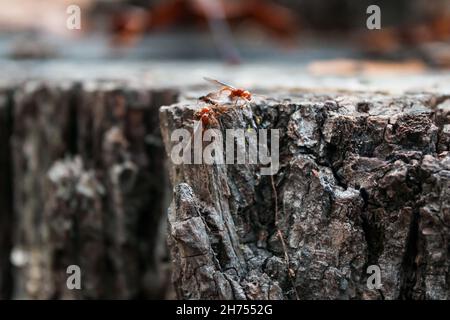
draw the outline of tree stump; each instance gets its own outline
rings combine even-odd
[[[80,298],[161,298],[165,296],[169,271],[164,262],[167,258],[161,231],[161,220],[168,202],[164,196],[168,185],[165,172],[164,152],[158,124],[158,106],[175,102],[177,92],[170,90],[153,90],[149,88],[130,88],[121,83],[95,81],[82,84],[29,82],[16,91],[13,108],[15,122],[13,136],[15,208],[16,216],[15,255],[21,257],[17,270],[18,288],[14,296],[45,299]],[[69,290],[66,285],[67,269],[71,264],[81,267],[81,290]]]
[[[168,241],[173,262],[173,280],[178,298],[193,299],[446,299],[450,297],[449,247],[450,233],[450,97],[428,94],[407,94],[395,96],[381,93],[336,92],[332,93],[291,92],[286,95],[257,101],[240,108],[232,108],[218,116],[218,129],[225,135],[225,129],[240,128],[247,130],[280,129],[280,169],[274,176],[260,175],[260,165],[242,164],[175,164],[170,162],[171,150],[179,141],[170,141],[174,129],[185,128],[191,132],[197,102],[188,100],[160,109],[161,129],[169,159],[171,181],[174,187],[173,199],[169,211],[169,230]],[[370,289],[367,284],[370,275],[367,271],[370,265],[378,265],[381,271],[381,289]]]
[[[0,299],[6,299],[11,296],[13,284],[12,277],[12,267],[10,261],[10,254],[12,246],[12,226],[13,212],[12,205],[13,201],[12,196],[12,171],[10,141],[12,130],[11,111],[12,90],[3,88],[0,92]]]

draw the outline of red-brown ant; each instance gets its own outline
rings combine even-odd
[[[206,127],[210,125],[216,126],[218,125],[218,121],[216,117],[216,113],[213,109],[212,107],[206,106],[199,109],[201,110],[196,111],[194,115],[197,119],[202,121],[202,126]]]
[[[205,80],[216,85],[221,87],[221,88],[218,93],[218,95],[222,94],[223,92],[228,91],[229,92],[228,97],[231,101],[235,101],[235,105],[236,107],[238,101],[241,99],[248,102],[252,100],[252,94],[248,91],[244,89],[236,88],[230,85],[224,83],[217,80],[206,77],[204,77]]]
[[[234,107],[236,106],[238,101],[242,99],[246,101],[251,101],[253,95],[248,91],[243,89],[239,89],[221,82],[220,81],[205,77],[204,79],[216,85],[221,86],[221,89],[217,92],[210,93],[204,96],[199,97],[198,101],[199,100],[207,105],[196,111],[194,115],[196,119],[201,120],[204,127],[210,126],[210,125],[214,126],[218,125],[217,115],[225,112],[229,107],[220,104],[215,98],[219,97],[223,92],[227,91],[229,92],[228,97],[231,101],[235,101]]]

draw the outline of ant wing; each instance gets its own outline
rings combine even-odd
[[[252,92],[252,96],[257,97],[263,99],[268,99],[268,97],[264,95],[258,94],[256,94]]]
[[[203,77],[203,79],[209,82],[222,87],[228,87],[232,89],[236,89],[233,86],[229,85],[214,79],[206,77]]]
[[[210,93],[209,93],[204,96],[202,96],[197,99],[197,103],[200,102],[213,105],[218,103],[218,98],[219,100],[220,96],[219,92],[212,92]]]
[[[218,99],[220,96],[221,95],[217,92],[210,92],[212,93],[208,93],[206,96],[207,98],[212,99]]]

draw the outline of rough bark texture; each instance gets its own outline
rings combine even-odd
[[[174,192],[169,214],[168,235],[172,261],[172,278],[178,298],[227,299],[383,299],[449,299],[450,155],[450,97],[426,94],[395,96],[346,92],[322,94],[288,92],[283,99],[260,100],[241,109],[230,110],[219,116],[220,128],[280,129],[280,169],[274,177],[262,176],[257,165],[174,165],[168,161]],[[191,128],[198,101],[189,101],[161,109],[158,120],[158,107],[176,102],[175,91],[132,88],[122,83],[87,81],[81,85],[29,81],[16,87],[0,91],[0,298],[16,297],[25,298],[163,298],[167,292],[169,270],[164,245],[165,212],[171,192],[167,190],[164,153],[159,126],[168,152],[172,149],[170,134],[177,128]],[[66,290],[67,268],[71,263],[81,266],[82,291]],[[374,291],[367,288],[367,267],[373,264],[381,266],[383,288]]]
[[[219,116],[219,128],[225,134],[226,128],[263,129],[280,129],[280,170],[273,177],[260,175],[257,165],[172,165],[170,170],[174,191],[174,198],[169,210],[169,230],[168,241],[173,262],[173,281],[179,298],[198,299],[450,299],[449,241],[450,213],[450,101],[448,97],[419,94],[396,96],[342,92],[333,94],[289,94],[289,99],[259,101],[240,109],[230,110]],[[171,133],[178,128],[186,128],[191,131],[196,101],[187,101],[160,109],[162,135],[169,155],[176,142],[170,141]],[[381,269],[381,290],[371,290],[366,286],[368,265],[378,265]]]
[[[158,123],[158,106],[176,101],[175,91],[157,91],[146,88],[129,88],[109,82],[78,85],[69,84],[45,85],[30,82],[15,93],[14,112],[15,123],[13,137],[15,204],[17,226],[14,255],[23,258],[16,261],[18,288],[15,293],[16,297],[53,298],[163,298],[167,287],[168,271],[165,265],[166,256],[160,230],[162,217],[167,203],[164,196],[167,185],[164,164],[164,153]],[[66,284],[68,266],[73,264],[81,267],[82,290],[68,290]]]
[[[11,90],[0,90],[0,299],[4,299],[10,297],[12,290],[12,273],[10,261],[10,254],[12,246],[12,196],[11,163],[10,140],[12,127],[11,114]]]

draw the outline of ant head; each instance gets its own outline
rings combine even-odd
[[[210,109],[208,107],[204,107],[200,109],[195,112],[194,115],[195,117],[200,118],[204,115],[209,113],[210,111]]]
[[[250,92],[246,90],[242,93],[242,97],[249,101],[252,99],[252,96]]]
[[[205,126],[209,124],[209,116],[207,114],[203,114],[201,117],[202,124]]]

